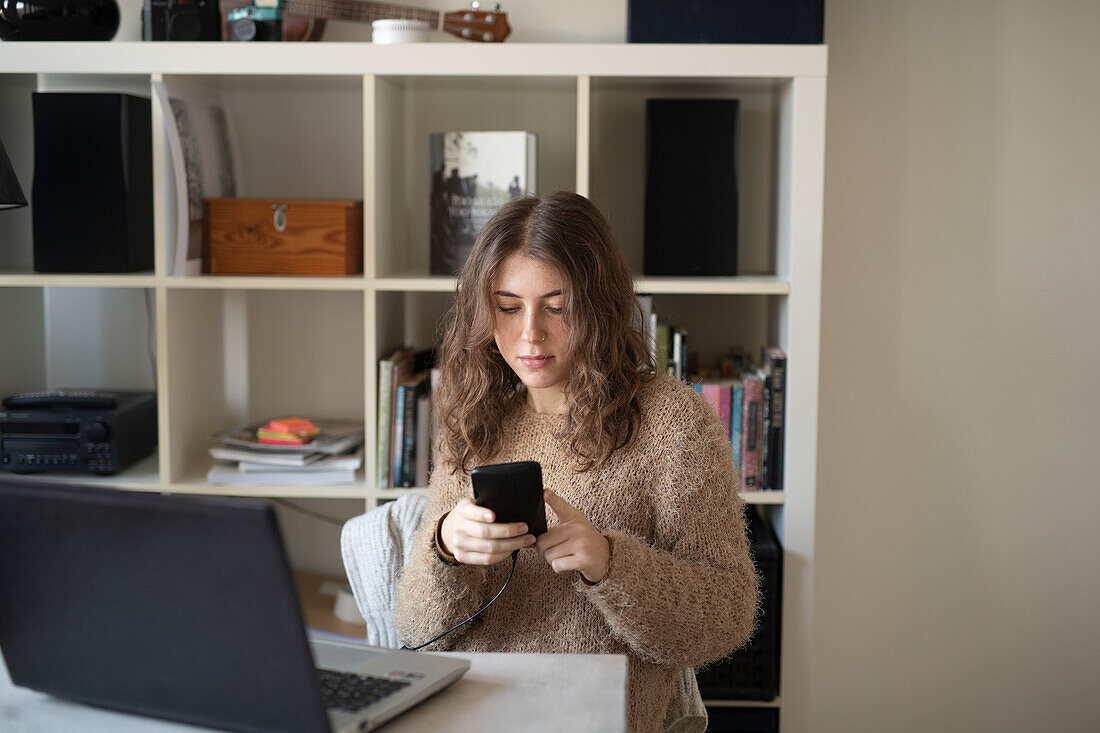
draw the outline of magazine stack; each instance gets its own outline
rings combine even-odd
[[[322,420],[310,421],[299,418],[279,418],[262,423],[241,426],[210,436],[217,444],[208,449],[215,462],[206,477],[210,484],[281,486],[317,486],[355,483],[356,471],[362,466],[364,433],[362,424]]]

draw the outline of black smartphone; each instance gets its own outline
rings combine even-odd
[[[541,468],[540,463],[533,461],[484,465],[472,469],[471,475],[475,504],[494,511],[496,523],[525,522],[530,533],[537,537],[547,530]]]

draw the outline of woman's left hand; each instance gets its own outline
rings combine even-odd
[[[548,489],[543,492],[546,503],[557,515],[559,523],[537,538],[536,548],[556,573],[560,574],[575,570],[581,572],[585,579],[594,584],[605,577],[609,569],[610,547],[608,541],[587,519],[582,513],[552,491]]]

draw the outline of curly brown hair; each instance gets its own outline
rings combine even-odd
[[[563,437],[568,438],[580,471],[586,471],[633,442],[641,420],[639,397],[643,384],[654,376],[654,365],[643,326],[641,306],[634,294],[631,272],[603,215],[591,201],[578,194],[561,191],[546,196],[517,198],[500,207],[481,231],[458,277],[456,297],[444,321],[440,359],[441,446],[450,459],[453,471],[468,472],[476,463],[488,460],[502,448],[500,428],[505,414],[523,395],[518,377],[495,347],[492,285],[503,262],[514,253],[545,263],[560,273],[564,284],[564,316],[570,327],[569,344],[571,372],[564,387],[569,406]]]

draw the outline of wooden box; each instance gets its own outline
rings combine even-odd
[[[363,268],[362,202],[349,200],[321,200],[238,198],[211,198],[204,201],[203,249],[202,271],[211,274],[347,275],[361,273]]]

